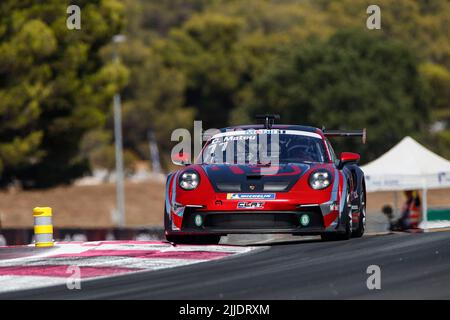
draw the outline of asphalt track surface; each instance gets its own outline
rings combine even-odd
[[[25,299],[228,299],[450,299],[450,231],[419,234],[395,234],[372,236],[337,242],[322,242],[318,240],[303,240],[275,243],[267,247],[262,245],[261,250],[245,255],[165,270],[144,272],[83,282],[81,290],[69,290],[64,286],[60,286],[16,292],[0,295],[0,298]],[[378,265],[381,269],[381,290],[369,290],[366,284],[368,276],[367,269],[369,265]]]

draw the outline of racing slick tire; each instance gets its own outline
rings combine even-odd
[[[357,229],[352,232],[352,236],[353,238],[357,238],[362,237],[365,231],[366,217],[366,200],[365,189],[363,189],[360,197],[359,212],[358,226]]]
[[[325,233],[321,234],[321,239],[324,241],[332,241],[349,240],[352,236],[352,223],[351,212],[350,191],[348,187],[347,189],[346,202],[344,207],[345,211],[343,215],[343,220],[342,220],[345,225],[345,231],[342,233]]]
[[[197,235],[193,236],[179,235],[166,235],[166,240],[172,243],[179,244],[217,244],[220,242],[221,236],[211,235]]]
[[[217,244],[220,242],[221,236],[213,235],[198,235],[194,236],[178,235],[165,235],[167,241],[177,244]],[[169,220],[166,213],[166,208],[164,211],[164,229],[168,231],[169,221]]]

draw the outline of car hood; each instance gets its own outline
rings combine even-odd
[[[277,166],[241,165],[222,165],[218,164],[210,165],[201,165],[209,179],[211,183],[217,192],[282,192],[289,191],[296,182],[310,169],[315,165],[311,164],[298,163],[294,164],[281,164]]]

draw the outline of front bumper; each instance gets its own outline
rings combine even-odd
[[[320,206],[312,206],[314,207],[301,208],[291,211],[263,211],[259,210],[245,211],[206,211],[199,208],[185,208],[183,215],[183,219],[181,229],[177,230],[166,230],[167,234],[241,234],[282,233],[300,235],[316,235],[321,234],[327,231],[325,227],[324,218]]]

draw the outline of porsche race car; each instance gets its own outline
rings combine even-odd
[[[168,175],[166,185],[164,223],[166,240],[175,243],[190,243],[217,244],[221,237],[229,234],[266,233],[284,233],[296,235],[320,235],[323,240],[343,240],[362,236],[365,230],[366,210],[366,198],[364,174],[358,165],[360,157],[357,153],[343,152],[337,158],[328,138],[359,136],[365,140],[365,130],[343,131],[331,131],[308,126],[274,124],[276,116],[264,115],[264,124],[249,125],[225,128],[208,139],[194,163],[182,162],[183,168]]]

